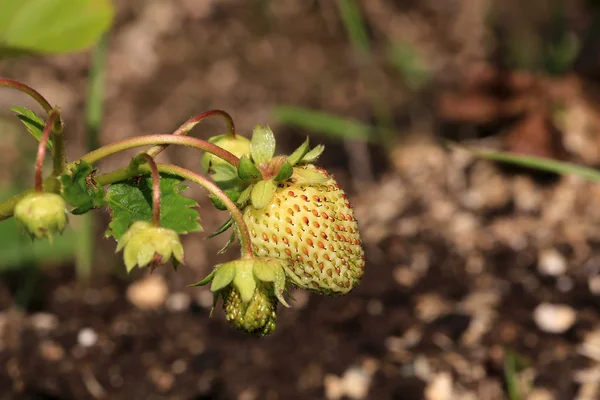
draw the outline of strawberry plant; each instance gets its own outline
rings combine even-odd
[[[241,253],[238,259],[217,265],[207,277],[191,286],[209,285],[214,295],[214,307],[222,297],[226,320],[236,329],[262,337],[274,331],[278,303],[288,306],[284,296],[291,286],[326,295],[344,295],[356,287],[363,277],[365,259],[357,223],[347,196],[332,176],[315,164],[325,147],[310,148],[308,139],[290,155],[277,155],[274,133],[267,127],[256,126],[250,139],[236,133],[232,117],[222,110],[211,110],[194,116],[172,133],[140,136],[101,146],[71,162],[66,159],[64,127],[59,110],[31,87],[9,79],[0,79],[0,86],[21,91],[36,100],[47,114],[45,120],[26,108],[13,109],[31,134],[39,141],[35,169],[35,181],[32,189],[19,194],[0,204],[0,221],[14,217],[20,230],[35,240],[52,239],[67,228],[70,214],[85,214],[94,210],[108,209],[111,219],[106,234],[117,241],[117,252],[122,251],[126,269],[147,268],[152,271],[158,266],[171,262],[175,268],[184,262],[184,250],[179,236],[201,230],[196,202],[182,194],[187,187],[182,181],[198,184],[206,189],[216,209],[228,212],[230,217],[211,237],[229,232],[230,237],[222,253],[235,241],[239,241]],[[203,151],[202,174],[175,165],[156,162],[155,158],[169,145],[182,145]],[[187,136],[193,127],[207,117],[220,116],[227,122],[227,133],[213,137],[207,141]],[[128,165],[112,171],[99,171],[95,165],[101,160],[124,150],[147,147],[132,158]],[[44,157],[49,150],[52,157],[52,173],[43,177]]]

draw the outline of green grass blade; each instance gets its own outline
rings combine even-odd
[[[281,123],[306,129],[321,133],[334,138],[354,140],[369,142],[376,142],[377,138],[372,127],[359,121],[336,116],[328,113],[297,107],[286,106],[279,106],[274,109],[276,119]]]
[[[600,171],[595,169],[575,164],[541,157],[524,155],[508,152],[480,149],[462,146],[454,144],[449,144],[449,148],[457,148],[465,150],[473,154],[478,157],[529,168],[541,171],[551,172],[563,175],[575,175],[593,181],[600,181]]]

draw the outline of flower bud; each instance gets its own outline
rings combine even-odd
[[[66,227],[68,222],[65,200],[59,194],[51,193],[40,193],[36,192],[28,195],[19,201],[14,210],[14,215],[17,222],[18,226],[32,238],[40,239],[46,236],[51,241],[55,233],[62,233]]]

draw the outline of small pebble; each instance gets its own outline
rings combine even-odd
[[[46,333],[51,331],[57,328],[59,324],[58,320],[56,316],[52,314],[44,312],[40,312],[33,314],[30,318],[30,322],[32,326],[35,330],[41,331]]]
[[[540,250],[538,261],[538,269],[541,274],[552,276],[558,276],[562,275],[566,272],[567,268],[567,261],[563,255],[557,250],[553,248],[548,249]]]
[[[59,361],[64,358],[65,353],[64,349],[57,343],[49,340],[45,340],[40,343],[39,348],[40,353],[43,359],[50,361]]]
[[[431,381],[425,390],[425,398],[428,400],[450,400],[454,399],[453,388],[453,383],[452,376],[448,373],[443,372],[436,375]]]
[[[593,295],[600,295],[600,275],[594,275],[594,276],[590,278],[588,282],[588,286],[590,291]]]
[[[371,375],[362,368],[352,367],[345,372],[342,378],[342,383],[346,396],[354,400],[361,400],[366,398],[368,393],[371,380]]]
[[[98,340],[98,336],[96,332],[92,329],[90,328],[84,328],[79,331],[77,339],[79,345],[83,347],[90,347],[94,346],[97,342]]]
[[[166,300],[165,307],[170,311],[175,312],[179,312],[186,311],[189,307],[191,303],[191,298],[187,293],[181,292],[171,294]]]
[[[533,318],[539,329],[545,332],[558,334],[565,332],[573,326],[576,320],[576,313],[574,309],[567,305],[543,303],[536,307],[533,314]]]
[[[157,309],[163,305],[168,295],[168,287],[163,276],[157,275],[151,275],[143,279],[133,283],[127,288],[127,298],[131,303],[140,309],[147,310]]]

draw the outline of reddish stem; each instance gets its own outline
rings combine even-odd
[[[215,109],[200,113],[191,118],[180,126],[172,135],[180,136],[181,135],[185,135],[190,132],[193,127],[203,120],[210,117],[217,116],[224,118],[228,128],[228,132],[232,137],[236,137],[236,132],[234,122],[230,114],[223,110]],[[169,145],[159,145],[150,149],[147,153],[154,157],[164,150]]]
[[[58,115],[58,111],[51,111],[49,115],[49,119],[46,121],[42,135],[38,145],[36,162],[35,179],[35,188],[36,192],[41,193],[43,190],[43,166],[46,150],[47,143],[49,139],[53,126]]]
[[[52,106],[50,104],[41,94],[31,87],[20,82],[4,78],[0,78],[0,87],[9,87],[20,91],[28,95],[34,99],[46,112],[49,115],[54,111]]]
[[[154,226],[159,227],[160,225],[160,210],[161,200],[160,177],[159,172],[156,164],[153,158],[149,155],[145,153],[141,153],[140,157],[144,158],[145,162],[148,163],[151,170],[153,187],[153,200],[152,209],[153,213],[152,218],[152,222]]]

